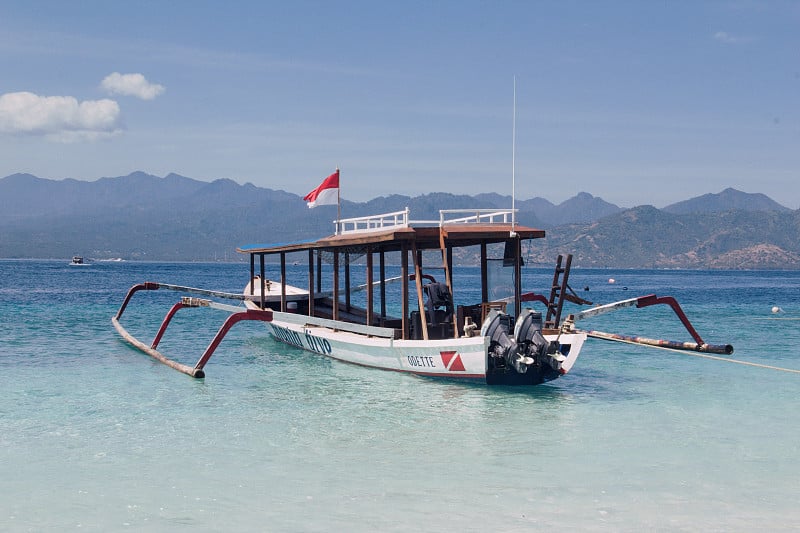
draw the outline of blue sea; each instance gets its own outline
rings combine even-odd
[[[0,531],[794,531],[800,528],[800,374],[696,357],[688,354],[590,339],[570,375],[533,388],[496,388],[440,381],[348,365],[283,345],[267,337],[263,323],[236,324],[206,367],[206,379],[195,380],[150,359],[122,341],[110,323],[131,284],[153,281],[239,292],[247,281],[247,264],[107,262],[75,267],[64,261],[0,261]],[[736,272],[573,269],[570,281],[579,294],[600,304],[650,293],[675,296],[706,342],[734,344],[733,359],[800,371],[800,272]],[[188,309],[178,313],[159,348],[192,366],[226,315],[211,309]],[[584,322],[582,328],[691,341],[668,308],[628,309]],[[149,342],[177,293],[138,292],[121,320],[132,333]],[[525,269],[526,288],[547,287],[553,276],[545,269]]]

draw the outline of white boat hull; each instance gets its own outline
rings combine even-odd
[[[489,338],[481,336],[434,340],[405,340],[372,336],[325,327],[298,323],[298,314],[274,312],[272,321],[265,324],[270,334],[279,341],[332,359],[364,366],[431,377],[474,381],[484,383],[535,384],[552,380],[568,372],[576,360],[586,338],[585,334],[562,334],[558,339],[561,345],[564,359],[556,369],[548,365],[530,367],[524,375],[511,370],[503,372],[492,371],[489,354]],[[556,335],[545,335],[546,340],[556,340]]]

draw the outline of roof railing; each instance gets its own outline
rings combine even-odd
[[[343,219],[334,222],[336,235],[359,233],[392,229],[393,228],[403,228],[409,226],[409,216],[410,210],[408,207],[403,210],[384,214]]]
[[[517,209],[450,209],[446,210],[440,210],[440,217],[439,226],[451,224],[488,223],[488,224],[501,223],[507,224],[512,222],[512,218]],[[448,218],[455,215],[462,215],[455,218]]]
[[[439,220],[410,220],[410,210],[407,206],[404,210],[384,214],[342,219],[334,222],[336,235],[354,234],[408,227],[412,225],[419,226],[443,226],[449,224],[497,224],[501,223],[506,224],[511,223],[513,216],[518,210],[514,209],[454,209],[440,210]]]

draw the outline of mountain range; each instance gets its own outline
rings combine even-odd
[[[76,254],[95,259],[118,258],[138,260],[244,260],[234,249],[241,244],[281,242],[319,237],[332,233],[335,211],[329,207],[308,210],[300,195],[222,179],[208,183],[175,174],[159,177],[139,171],[125,176],[103,178],[93,181],[43,179],[29,174],[14,174],[0,179],[0,258],[66,258]],[[558,253],[573,253],[575,267],[654,268],[789,269],[800,269],[800,212],[786,208],[763,194],[746,193],[729,188],[719,193],[702,195],[658,209],[650,205],[624,209],[585,192],[556,205],[542,198],[515,201],[519,223],[546,229],[548,238],[534,242],[527,255],[535,264],[551,265]],[[342,201],[342,216],[355,217],[410,208],[414,219],[438,219],[438,209],[509,208],[512,197],[489,193],[474,196],[432,193],[420,196],[391,195],[362,202]]]

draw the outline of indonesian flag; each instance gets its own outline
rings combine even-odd
[[[304,197],[304,200],[308,202],[308,207],[313,208],[322,205],[334,205],[338,204],[339,185],[339,168],[334,173],[328,176],[319,186]]]

